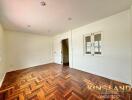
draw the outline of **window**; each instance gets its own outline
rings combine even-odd
[[[95,34],[94,37],[94,54],[101,54],[101,34]]]
[[[86,36],[85,39],[86,52],[86,54],[91,54],[91,36]]]
[[[101,50],[101,36],[102,38],[101,34],[102,36],[101,32],[98,32],[94,33],[88,34],[84,36],[85,48],[85,54],[98,55],[100,55],[102,53]]]

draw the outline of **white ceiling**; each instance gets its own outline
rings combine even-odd
[[[132,0],[44,0],[46,2],[46,6],[41,6],[40,2],[43,0],[1,0],[0,1],[0,20],[3,26],[6,30],[35,33],[35,34],[54,35],[60,33],[65,32],[71,29],[73,29],[92,22],[112,15],[116,13],[120,12],[129,8],[132,3]],[[73,19],[70,22],[68,19],[69,17]]]

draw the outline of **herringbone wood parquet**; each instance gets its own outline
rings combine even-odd
[[[128,85],[118,82],[114,81],[101,77],[84,72],[66,67],[56,64],[46,64],[48,65],[44,65],[16,71],[7,73],[5,77],[4,81],[0,90],[0,100],[132,100],[130,96],[132,94],[129,92],[121,92],[117,91],[114,89],[108,87],[121,86],[126,86]],[[100,89],[99,85],[103,88]],[[95,88],[96,85],[97,87]],[[90,88],[93,87],[94,87],[94,88]]]

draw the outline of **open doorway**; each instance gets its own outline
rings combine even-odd
[[[63,41],[62,39],[62,64],[65,66],[69,66],[69,43],[68,39],[64,39]]]

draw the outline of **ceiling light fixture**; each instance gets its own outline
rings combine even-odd
[[[44,1],[42,1],[40,2],[41,6],[46,6],[46,2]]]
[[[31,25],[27,25],[27,27],[31,27]]]
[[[70,21],[73,19],[70,17],[67,19]]]
[[[48,34],[49,33],[52,31],[48,30]]]

